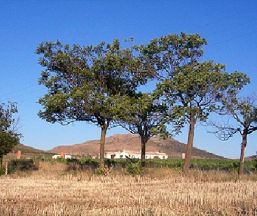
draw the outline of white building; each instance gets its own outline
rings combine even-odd
[[[106,152],[105,154],[105,158],[112,159],[124,159],[128,157],[128,158],[132,158],[141,159],[141,153],[132,151],[121,150],[123,151],[111,152]],[[155,152],[146,152],[146,154],[145,158],[148,159],[167,159],[168,157],[169,156],[165,153]]]
[[[62,155],[58,154],[54,155],[53,154],[52,159],[64,158],[65,159],[72,159],[72,156],[67,154]]]

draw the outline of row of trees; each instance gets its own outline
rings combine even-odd
[[[188,139],[184,167],[185,172],[189,170],[194,137],[195,125],[199,122],[206,122],[211,113],[230,114],[234,117],[237,110],[244,119],[251,115],[250,125],[247,130],[247,134],[256,130],[256,106],[254,105],[244,113],[240,112],[241,103],[237,96],[242,87],[249,83],[249,78],[242,72],[227,72],[224,65],[209,61],[202,61],[204,47],[208,42],[197,34],[188,35],[182,32],[180,35],[169,35],[154,39],[147,44],[141,45],[126,44],[123,48],[118,39],[110,43],[103,42],[97,45],[83,46],[75,45],[71,46],[60,42],[44,42],[39,45],[37,52],[40,56],[39,63],[45,68],[42,72],[39,83],[47,87],[49,91],[38,101],[44,108],[40,111],[39,116],[49,122],[53,123],[57,122],[64,125],[76,121],[86,121],[97,125],[101,128],[100,151],[100,165],[104,167],[104,149],[106,133],[110,127],[121,126],[132,133],[141,135],[141,165],[145,166],[145,153],[148,140],[153,136],[159,134],[164,138],[177,133],[187,124],[189,125]],[[228,132],[233,135],[231,128],[215,125],[220,134]],[[152,83],[156,84],[155,88],[150,92]],[[171,125],[171,131],[167,131],[167,125]]]

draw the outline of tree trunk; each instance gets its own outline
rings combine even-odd
[[[141,138],[141,167],[145,167],[145,162],[146,148],[146,140],[142,135]]]
[[[108,128],[107,124],[105,124],[101,126],[101,132],[100,147],[100,168],[103,169],[104,167],[104,155],[105,151],[104,149],[105,145],[105,141],[107,129]]]
[[[244,169],[244,167],[245,151],[247,143],[247,133],[243,133],[242,136],[241,150],[240,159],[240,160],[239,168],[238,173],[240,177],[243,173]]]
[[[184,165],[183,170],[186,174],[188,171],[190,166],[190,162],[192,153],[193,144],[195,128],[196,123],[196,119],[193,117],[191,117],[190,120],[189,126],[188,139],[186,147],[186,151]]]

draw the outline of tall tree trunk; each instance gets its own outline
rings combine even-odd
[[[145,167],[145,162],[146,148],[146,140],[142,135],[141,138],[141,167]]]
[[[242,135],[241,151],[240,158],[239,170],[238,171],[239,176],[241,176],[243,174],[244,168],[244,167],[245,151],[247,143],[247,134],[245,131]]]
[[[186,174],[188,171],[190,166],[190,162],[191,158],[193,145],[194,137],[195,127],[196,123],[196,119],[193,117],[191,117],[190,120],[189,124],[188,139],[186,147],[186,151],[184,165],[183,170]]]
[[[101,132],[100,147],[100,168],[103,169],[104,167],[104,158],[105,148],[104,150],[105,144],[106,134],[108,126],[109,125],[105,124],[101,126]]]

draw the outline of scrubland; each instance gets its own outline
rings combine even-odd
[[[24,216],[27,215],[81,215],[140,215],[144,216],[163,215],[257,215],[257,174],[249,174],[242,177],[239,182],[236,172],[208,171],[201,171],[193,170],[186,176],[179,170],[167,168],[151,168],[144,170],[143,175],[139,176],[134,176],[128,175],[123,169],[112,170],[104,176],[95,174],[91,171],[76,172],[66,171],[66,164],[58,163],[41,162],[39,166],[39,170],[30,172],[22,172],[0,177],[0,215]]]

